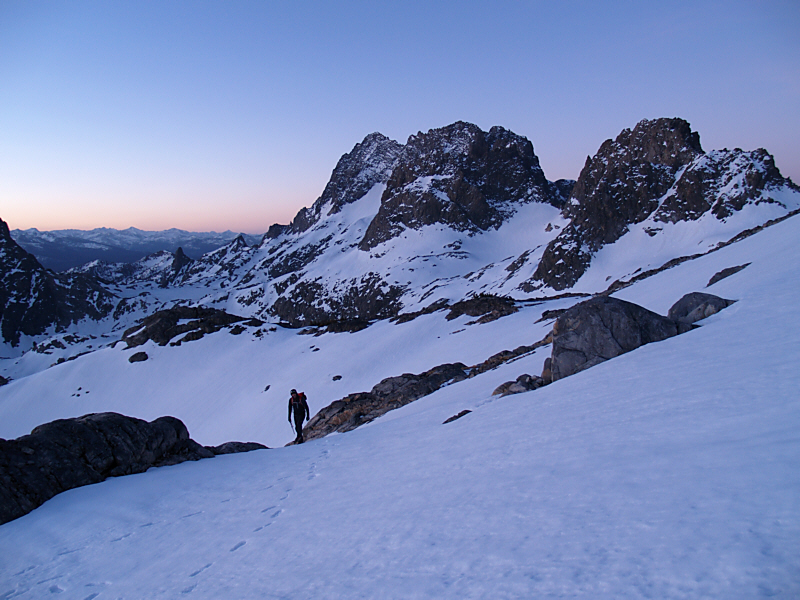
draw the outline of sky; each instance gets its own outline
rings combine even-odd
[[[498,124],[530,139],[548,179],[577,178],[588,155],[594,154],[602,142],[644,118],[683,117],[699,132],[704,149],[765,147],[784,175],[800,180],[800,5],[796,1],[588,2],[493,1],[359,2],[152,1],[124,2],[2,0],[0,4],[0,216],[13,229],[90,229],[96,227],[264,232],[273,222],[288,223],[297,211],[318,198],[339,158],[374,130],[404,143],[408,136],[464,119],[486,130]]]

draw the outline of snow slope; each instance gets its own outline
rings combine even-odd
[[[739,301],[686,334],[644,347],[533,392],[497,399],[489,395],[497,384],[540,368],[547,349],[469,380],[448,386],[357,430],[296,446],[186,463],[66,492],[24,517],[0,527],[0,598],[148,598],[663,598],[792,599],[800,596],[800,403],[799,399],[800,323],[795,307],[800,303],[800,218],[789,219],[742,241],[642,281],[616,294],[662,313],[685,292],[702,290],[711,276],[725,267],[752,263],[707,291]],[[465,332],[449,335],[440,312],[401,327],[385,322],[357,334],[283,339],[273,333],[259,344],[302,352],[299,340],[335,354],[338,367],[354,364],[353,385],[380,380],[388,363],[418,371],[433,357],[489,355],[493,346],[514,347],[515,336],[540,333],[532,323],[545,305],[536,305],[489,325],[463,326]],[[53,385],[20,380],[0,390],[3,428],[22,428],[23,413],[51,410]],[[236,360],[220,356],[225,337],[211,336],[189,347],[212,363],[196,363],[195,370],[212,371],[234,388]],[[96,382],[113,380],[112,375],[129,351],[106,350],[94,368]],[[194,415],[189,430],[204,444],[229,426],[214,409],[215,426]],[[61,374],[64,385],[76,384],[89,375],[87,357],[47,371]],[[391,360],[347,359],[346,351],[389,352],[395,342],[398,350]],[[169,387],[168,348],[148,376]],[[474,412],[446,426],[441,421],[465,408]],[[327,377],[328,372],[306,369],[306,382]],[[38,406],[23,406],[23,398],[37,398]],[[134,379],[120,376],[120,392]],[[196,396],[201,404],[218,390]],[[379,350],[367,345],[384,340]]]

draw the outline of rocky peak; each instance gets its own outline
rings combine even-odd
[[[624,129],[611,144],[616,152],[623,152],[625,162],[635,162],[642,161],[666,166],[675,169],[690,162],[703,152],[698,133],[691,130],[690,124],[681,118],[660,118],[652,120],[642,120],[632,130]],[[603,155],[603,147],[610,143],[610,139],[600,149],[598,156]]]
[[[546,180],[530,141],[501,127],[494,127],[487,133],[475,125],[460,121],[448,126],[413,135],[409,138],[386,185],[378,214],[373,220],[359,246],[363,250],[368,250],[398,234],[405,227],[414,228],[441,223],[459,230],[476,232],[499,226],[514,210],[514,203],[534,201],[548,202],[555,205],[563,204],[562,188]]]
[[[606,140],[600,147],[596,155],[588,159],[574,187],[564,212],[571,222],[547,247],[533,279],[559,291],[574,285],[587,268],[593,253],[603,246],[614,242],[627,232],[630,225],[645,220],[658,209],[662,200],[679,178],[704,156],[698,133],[692,131],[688,122],[677,117],[640,121],[633,130],[625,129],[613,140]],[[712,177],[697,177],[707,186],[710,179],[719,176],[718,172]],[[670,216],[675,219],[675,210]]]
[[[289,228],[290,233],[300,233],[307,230],[320,219],[323,207],[329,206],[327,215],[338,213],[344,205],[351,203],[361,198],[375,185],[386,181],[403,147],[401,144],[377,132],[368,135],[349,152],[342,156],[333,171],[330,179],[319,199],[310,208],[304,208],[299,211]],[[272,226],[267,237],[276,237],[285,231]]]
[[[640,221],[656,209],[656,200],[668,191],[675,180],[675,171],[703,154],[698,133],[692,131],[689,123],[681,118],[641,120],[633,130],[625,129],[613,140],[605,140],[594,157],[588,159],[574,187],[566,211],[577,225],[594,220],[599,211],[618,223],[607,223],[596,232],[600,239],[592,240],[597,243],[611,243],[623,233],[625,224]]]
[[[10,234],[10,230],[6,222],[0,219],[0,248],[4,247],[7,243],[12,243],[13,241]]]
[[[178,273],[183,267],[193,262],[193,260],[186,255],[183,250],[182,247],[178,247],[174,255],[174,258],[172,264],[172,269],[174,273]],[[240,235],[237,240],[241,239]]]

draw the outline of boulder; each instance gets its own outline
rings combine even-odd
[[[711,294],[697,292],[693,292],[685,295],[669,309],[668,314],[669,318],[678,322],[691,324],[708,317],[726,308],[735,302],[734,300],[727,300]]]
[[[141,351],[133,354],[129,357],[128,361],[131,363],[142,362],[148,360],[148,356],[146,352]]]
[[[541,377],[532,376],[528,374],[523,374],[514,381],[505,382],[499,386],[493,391],[492,395],[496,395],[505,396],[534,390],[546,384]]]
[[[551,358],[552,381],[563,378],[649,343],[663,340],[692,329],[691,325],[674,321],[632,303],[606,296],[598,296],[574,306],[556,320],[553,330],[553,346]]]
[[[253,451],[263,449],[269,449],[265,446],[255,442],[242,442],[233,441],[229,442],[226,442],[220,445],[212,447],[205,447],[215,455],[222,455]]]
[[[212,457],[216,454],[253,449],[249,444],[218,449],[209,449],[190,439],[187,428],[179,419],[167,416],[148,422],[114,413],[88,414],[80,418],[58,420],[37,427],[28,435],[12,440],[0,440],[0,524],[13,520],[31,511],[59,493],[77,487],[100,482],[109,477],[141,473],[152,467],[177,464],[184,461]]]

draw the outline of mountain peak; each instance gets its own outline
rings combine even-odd
[[[322,194],[310,208],[303,208],[298,212],[289,228],[290,233],[300,233],[307,230],[321,218],[323,207],[328,207],[327,215],[339,213],[343,206],[362,198],[375,184],[386,182],[403,146],[380,133],[375,132],[368,135],[349,152],[343,155],[338,162]],[[269,228],[273,232],[284,232],[276,228]]]
[[[700,134],[694,131],[687,120],[675,118],[662,118],[650,120],[644,119],[637,124],[629,134],[626,129],[617,138],[617,143],[623,143],[625,137],[633,157],[638,160],[642,160],[675,168],[690,162],[704,152],[700,142]]]
[[[533,278],[558,291],[572,287],[588,268],[592,255],[605,245],[613,243],[629,231],[630,227],[651,217],[662,222],[695,220],[710,212],[720,220],[739,210],[748,202],[777,202],[769,197],[769,192],[788,184],[775,167],[771,157],[764,151],[744,152],[740,150],[703,152],[699,136],[686,121],[678,117],[640,121],[633,129],[624,129],[615,140],[606,140],[593,157],[588,158],[563,213],[571,222],[547,247]]]
[[[447,126],[410,136],[387,182],[378,213],[371,223],[359,246],[363,250],[368,250],[398,234],[405,227],[416,229],[426,225],[441,223],[458,230],[475,232],[497,227],[514,211],[514,203],[537,201],[558,204],[563,201],[559,190],[546,180],[529,140],[501,127],[493,127],[488,133],[471,123],[460,121]]]

